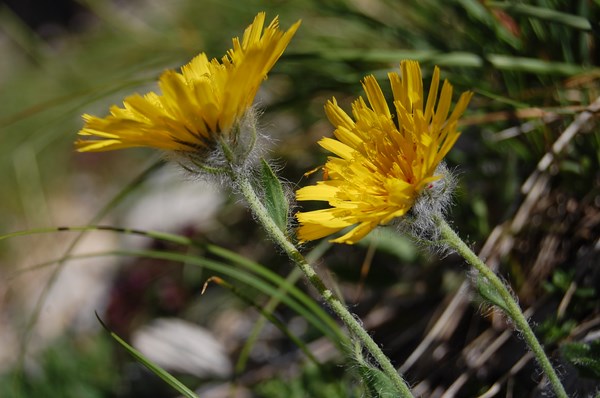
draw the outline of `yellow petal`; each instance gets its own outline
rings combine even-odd
[[[316,185],[304,187],[296,191],[296,199],[300,201],[307,201],[311,200],[320,201],[329,201],[333,199],[339,193],[339,188],[330,184],[320,182]]]
[[[363,87],[364,89],[372,109],[376,114],[385,116],[391,120],[391,115],[382,91],[374,76],[371,75],[366,77],[363,82]]]
[[[343,127],[347,129],[351,130],[355,125],[354,121],[350,118],[346,112],[345,112],[339,107],[335,98],[333,98],[325,104],[325,111],[328,118],[332,124],[338,128]]]
[[[328,118],[334,126],[334,138],[323,138],[318,144],[332,153],[323,168],[326,181],[298,190],[298,200],[312,200],[328,202],[330,208],[304,213],[298,213],[297,218],[300,224],[299,235],[303,241],[322,238],[350,226],[347,233],[331,242],[354,244],[379,225],[384,225],[405,214],[410,210],[421,191],[441,176],[433,175],[437,167],[460,135],[456,126],[471,97],[472,93],[463,93],[450,116],[452,86],[446,81],[439,92],[440,73],[438,67],[434,69],[426,104],[424,104],[423,82],[419,64],[414,61],[404,61],[400,64],[401,74],[393,73],[388,74],[393,95],[396,116],[392,116],[379,84],[371,75],[362,81],[368,103],[361,97],[352,102],[352,117],[342,110],[333,98],[325,107]],[[393,122],[394,117],[399,121],[397,125]]]
[[[260,85],[283,52],[300,25],[300,20],[284,32],[279,29],[279,22],[277,17],[264,29],[265,13],[259,13],[251,24],[244,32],[243,39],[233,38],[233,46],[220,61],[216,59],[209,60],[205,53],[201,53],[181,68],[181,72],[165,71],[159,79],[160,94],[151,92],[143,96],[134,95],[125,99],[122,107],[111,107],[109,115],[103,118],[84,116],[85,125],[78,134],[91,137],[92,141],[89,145],[77,141],[77,150],[99,151],[138,146],[146,146],[167,150],[196,151],[214,143],[214,138],[221,135],[227,138],[232,127],[240,121],[251,106]],[[109,140],[105,145],[98,141]]]
[[[355,153],[354,149],[339,141],[329,138],[325,137],[318,142],[320,146],[329,151],[339,156],[344,159],[351,159]]]
[[[298,228],[297,233],[297,237],[300,242],[304,242],[316,240],[335,233],[343,228],[330,228],[317,223],[317,224],[307,222],[303,224]]]
[[[377,225],[376,223],[364,222],[354,228],[344,235],[335,239],[329,241],[333,243],[355,244],[363,238],[374,229]]]

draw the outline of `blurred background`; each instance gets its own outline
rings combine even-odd
[[[385,0],[275,1],[148,0],[4,1],[0,3],[0,226],[0,394],[4,397],[170,397],[178,394],[133,359],[103,328],[97,319],[204,397],[361,397],[368,392],[335,335],[341,332],[332,317],[311,299],[311,292],[228,190],[191,178],[150,148],[82,155],[72,150],[83,112],[102,115],[126,96],[156,89],[155,81],[164,69],[177,69],[201,51],[219,59],[259,11],[266,11],[268,21],[278,14],[284,30],[300,18],[303,24],[258,94],[264,131],[272,138],[270,155],[293,190],[319,179],[319,172],[305,178],[304,173],[324,163],[326,155],[315,143],[333,132],[323,113],[324,102],[334,95],[346,110],[361,91],[359,80],[372,73],[382,81],[405,58],[420,60],[426,80],[436,64],[458,91],[476,91],[462,125],[463,135],[446,160],[460,180],[449,218],[458,231],[512,286],[573,396],[593,396],[600,389],[600,130],[597,123],[600,104],[599,1],[593,0],[484,1],[480,0]],[[318,265],[320,274],[338,291],[422,397],[532,397],[544,394],[540,371],[511,327],[468,288],[467,268],[456,255],[441,257],[420,249],[392,229],[383,228],[357,246],[306,245],[305,249]],[[286,278],[298,287],[284,299],[276,294]],[[233,287],[210,283],[201,295],[206,280],[217,275]],[[159,236],[151,231],[174,233],[179,239]]]

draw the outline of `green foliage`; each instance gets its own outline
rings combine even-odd
[[[588,343],[577,342],[564,344],[560,346],[561,355],[570,363],[577,368],[580,373],[585,377],[600,380],[600,340],[597,339]]]
[[[285,233],[287,229],[288,224],[289,204],[283,188],[283,185],[266,160],[261,159],[261,172],[260,177],[264,195],[264,204],[269,214],[281,231]]]
[[[303,341],[296,337],[284,323],[271,313],[272,311],[264,309],[252,298],[248,296],[231,284],[219,278],[212,278],[206,283],[213,282],[226,289],[239,298],[248,305],[255,308],[265,318],[276,327],[300,349],[308,359],[318,365],[318,361]],[[243,369],[245,365],[241,360],[240,363],[239,368]],[[281,296],[278,297],[274,295],[272,297],[280,298]]]
[[[374,244],[379,252],[387,253],[395,257],[399,260],[405,262],[411,262],[415,261],[418,255],[418,251],[407,236],[400,234],[391,228],[380,228],[374,233],[369,234],[362,240],[358,244],[364,247],[368,247]]]
[[[544,288],[550,293],[557,294],[563,294],[567,292],[572,285],[575,271],[573,270],[564,271],[559,269],[553,273],[551,281],[544,284]],[[578,286],[573,293],[573,296],[581,302],[593,305],[593,302],[589,302],[589,300],[594,298],[598,293],[598,289],[591,287],[584,287]]]
[[[440,0],[313,1],[285,2],[187,1],[140,6],[132,16],[111,1],[83,1],[95,22],[77,35],[65,35],[55,42],[46,42],[5,8],[0,9],[0,23],[10,45],[2,48],[0,108],[0,181],[6,194],[0,200],[2,232],[59,224],[96,224],[103,215],[118,226],[129,202],[135,204],[141,192],[127,189],[115,196],[138,173],[137,184],[148,178],[148,151],[91,155],[73,154],[72,144],[83,113],[106,114],[110,105],[133,93],[155,89],[153,81],[165,68],[176,68],[201,51],[220,57],[257,11],[266,8],[269,16],[280,14],[283,26],[302,17],[303,26],[265,84],[267,126],[275,113],[286,110],[291,130],[282,132],[274,125],[276,156],[283,158],[285,178],[302,185],[301,174],[323,161],[313,142],[332,131],[324,122],[323,103],[334,94],[346,107],[349,97],[361,92],[359,80],[370,72],[381,78],[403,58],[420,59],[426,76],[437,63],[459,91],[473,88],[477,94],[470,107],[471,120],[448,160],[451,167],[458,165],[462,185],[451,215],[458,229],[478,245],[484,243],[493,227],[510,220],[521,201],[520,186],[579,111],[598,96],[598,36],[589,30],[600,17],[598,1],[578,0],[539,1],[532,5],[514,1]],[[234,235],[252,236],[253,229],[228,221],[242,218],[230,203],[218,218],[231,232],[219,227],[219,245],[199,247],[177,235],[176,240],[190,252],[184,255],[167,251],[127,251],[110,253],[124,257],[144,256],[186,263],[213,274],[224,275],[259,298],[276,299],[283,309],[306,319],[313,333],[339,342],[341,333],[333,320],[308,294],[279,277],[279,270],[289,273],[288,265],[259,242],[241,245]],[[440,310],[438,276],[447,265],[454,272],[452,260],[438,267],[405,267],[416,262],[416,246],[384,232],[371,238],[379,251],[392,254],[393,262],[373,265],[368,272],[385,276],[389,289],[364,286],[367,300],[356,307],[358,312],[375,308],[391,315],[388,326],[398,336],[412,336],[403,353],[425,334],[417,322],[406,325],[406,308],[428,322],[427,315]],[[0,381],[0,396],[97,397],[114,395],[118,377],[109,340],[101,337],[84,344],[78,339],[57,342],[41,357],[41,376],[13,379],[13,373]],[[577,136],[550,171],[552,189],[572,193],[583,213],[597,206],[600,134],[596,125],[592,131]],[[365,394],[340,368],[306,366],[288,378],[280,375],[255,387],[264,397],[359,397]],[[540,320],[545,344],[561,342],[587,317],[598,316],[598,290],[591,285],[577,286],[565,317]],[[265,161],[261,172],[267,208],[283,231],[287,230],[288,206],[282,187]],[[562,344],[563,356],[589,376],[597,377],[598,346],[594,343]],[[537,300],[561,299],[576,279],[577,264],[569,259],[552,276]],[[536,241],[528,235],[518,263],[525,275],[536,256]],[[11,258],[13,239],[0,248],[2,272],[12,264],[29,264],[29,259]],[[350,254],[338,247],[332,255],[346,266],[361,262],[364,246]],[[479,294],[488,302],[502,306],[502,300],[484,281],[478,281]],[[539,109],[559,116],[552,123],[519,112]],[[567,233],[558,238],[565,245],[596,233],[593,224],[587,234]],[[66,197],[71,199],[64,207],[76,222],[55,210]],[[510,136],[499,136],[499,131],[533,125]],[[83,202],[93,208],[94,214],[79,215]],[[488,385],[492,382],[470,375],[473,384]],[[418,360],[425,370],[432,357],[424,356]],[[10,395],[15,379],[22,395]],[[557,224],[541,225],[540,230],[556,230]],[[414,289],[399,293],[399,282]],[[415,370],[415,379],[430,377]],[[388,277],[382,265],[396,273]],[[207,257],[196,261],[199,250]],[[590,211],[587,219],[593,221],[596,213]],[[385,340],[386,332],[373,335]],[[371,372],[367,380],[378,380]]]
[[[505,313],[508,312],[508,308],[504,300],[493,285],[484,277],[478,274],[475,286],[481,298],[487,303],[502,309]]]
[[[555,316],[549,317],[538,326],[538,330],[547,344],[553,344],[559,342],[570,335],[573,329],[577,326],[578,322],[576,321],[579,317],[592,311],[596,304],[597,289],[592,287],[578,286],[570,293],[571,297],[568,308],[565,312],[565,316],[561,318]],[[557,270],[553,273],[551,281],[544,284],[544,287],[547,292],[562,297],[574,287],[574,270]]]
[[[555,344],[560,341],[567,337],[571,332],[577,325],[577,323],[574,319],[561,320],[551,317],[545,320],[536,328],[536,332],[542,337],[542,341],[546,344],[550,345]]]
[[[137,361],[175,390],[187,398],[198,398],[198,396],[172,375],[150,360],[120,337],[115,333],[109,330],[97,314],[98,321],[99,321],[108,334]]]
[[[391,398],[398,397],[399,393],[392,382],[387,375],[380,370],[364,364],[359,364],[357,370],[365,386],[368,398]]]
[[[16,369],[0,377],[0,396],[10,398],[42,397],[81,398],[100,398],[116,395],[118,383],[120,376],[118,368],[114,366],[113,347],[113,342],[101,335],[91,336],[67,336],[57,341],[40,355],[34,366],[28,366],[24,374]]]
[[[303,398],[307,397],[316,398],[358,398],[363,396],[359,388],[352,387],[352,381],[347,377],[348,373],[343,368],[336,366],[322,366],[306,365],[299,369],[300,373],[289,378],[277,377],[263,382],[256,386],[257,395],[263,398],[278,398],[282,397],[293,398]]]
[[[592,31],[592,22],[586,18],[545,7],[535,6],[510,2],[488,2],[488,6],[499,9],[503,9],[512,14],[535,18],[537,20],[542,21],[553,22],[584,31]]]

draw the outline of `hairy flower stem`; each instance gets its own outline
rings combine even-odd
[[[511,294],[509,290],[501,280],[464,242],[442,217],[435,217],[443,242],[453,249],[460,255],[483,276],[496,291],[504,301],[507,315],[514,323],[517,330],[521,332],[525,341],[535,356],[539,364],[548,378],[553,389],[557,397],[562,398],[568,397],[564,388],[557,374],[530,326],[518,304]]]
[[[286,253],[302,271],[310,283],[314,287],[329,306],[339,317],[349,330],[356,337],[379,364],[383,372],[387,375],[397,388],[400,397],[407,398],[413,396],[407,384],[396,370],[388,358],[363,327],[334,293],[328,289],[312,267],[271,218],[256,192],[248,176],[244,174],[231,173],[231,177],[248,204],[251,210],[270,236]]]

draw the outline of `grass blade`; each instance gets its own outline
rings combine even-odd
[[[584,31],[592,31],[592,25],[590,21],[583,17],[566,13],[545,7],[533,6],[533,5],[504,2],[492,1],[485,3],[490,7],[504,10],[508,12],[538,19],[549,22],[558,23],[573,28]]]
[[[96,317],[102,326],[116,342],[117,342],[132,356],[140,363],[174,389],[187,398],[199,398],[194,392],[189,389],[182,383],[172,375],[150,360],[137,350],[126,342],[115,333],[110,330],[96,312]]]

